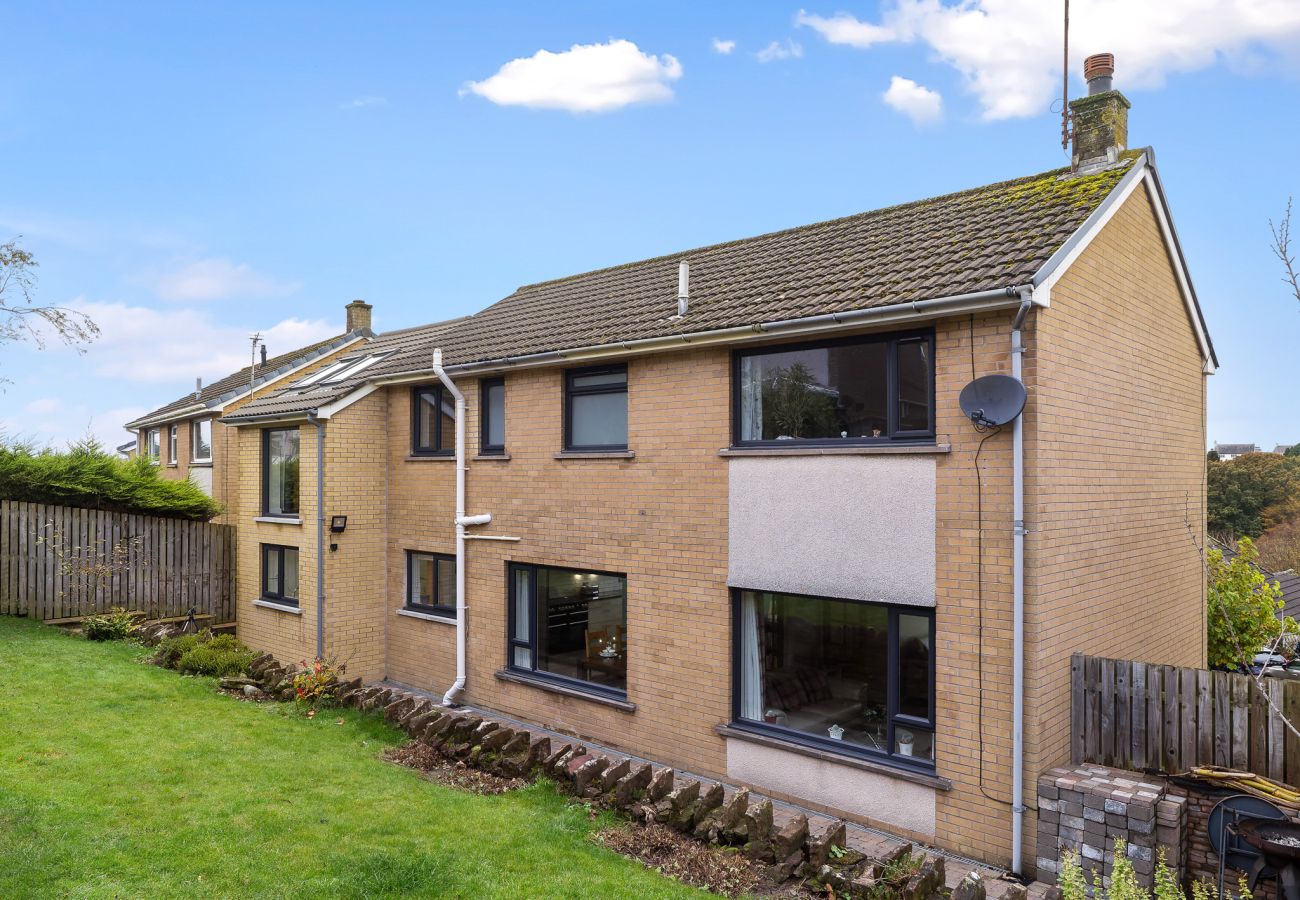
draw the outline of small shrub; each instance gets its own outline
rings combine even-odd
[[[346,670],[346,664],[337,664],[332,661],[318,658],[310,665],[305,661],[301,662],[302,669],[292,677],[296,702],[314,705],[332,702],[339,678]]]
[[[228,636],[223,636],[199,644],[181,655],[177,663],[177,669],[183,673],[221,677],[240,675],[246,672],[254,656],[253,651]]]
[[[160,642],[153,658],[154,663],[167,668],[177,668],[179,661],[184,654],[194,649],[211,638],[211,633],[206,631],[201,633],[192,633],[179,635],[167,638]]]
[[[125,640],[130,636],[134,628],[135,620],[135,615],[123,609],[115,607],[110,612],[86,617],[83,621],[83,629],[86,639],[94,641]]]

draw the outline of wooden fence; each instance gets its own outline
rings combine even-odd
[[[234,621],[235,530],[231,526],[14,501],[0,501],[0,615],[28,616],[50,622],[68,621],[117,607],[144,613],[152,619],[187,616],[191,608],[215,625]]]
[[[1252,677],[1238,674],[1076,655],[1072,656],[1072,757],[1075,763],[1090,762],[1120,768],[1178,773],[1197,765],[1216,765],[1247,770],[1293,785],[1300,785],[1300,740],[1270,708],[1269,701],[1291,722],[1300,724],[1300,682],[1266,677],[1263,682],[1268,698]]]

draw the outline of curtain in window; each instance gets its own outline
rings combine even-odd
[[[740,432],[739,439],[745,441],[763,439],[762,359],[755,356],[745,356],[740,359]]]
[[[760,614],[758,601],[755,595],[747,592],[742,596],[741,615],[741,717],[753,721],[763,721],[763,695],[762,658]]]

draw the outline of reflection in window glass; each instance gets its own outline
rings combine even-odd
[[[500,452],[504,450],[505,442],[505,384],[499,378],[483,381],[482,391],[481,414],[483,418],[481,429],[481,452]]]
[[[898,411],[900,431],[927,431],[930,427],[931,363],[928,358],[930,351],[928,341],[908,341],[899,343],[897,349],[898,383]]]
[[[566,374],[566,413],[565,448],[572,450],[594,449],[599,450],[626,449],[628,422],[627,370],[623,365],[591,369],[569,370]]]
[[[299,439],[299,431],[296,427],[287,429],[267,429],[264,434],[264,477],[265,515],[296,515],[298,511]]]
[[[192,426],[192,460],[197,461],[210,461],[212,457],[211,436],[212,419],[203,419],[194,422]]]
[[[899,713],[927,720],[929,716],[930,673],[931,669],[930,620],[928,616],[900,614],[898,618],[899,644]]]

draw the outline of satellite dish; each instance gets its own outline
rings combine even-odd
[[[1008,375],[995,374],[978,378],[964,386],[959,395],[959,404],[962,410],[977,428],[1000,426],[1012,421],[1023,412],[1026,401],[1026,389],[1018,379]]]

